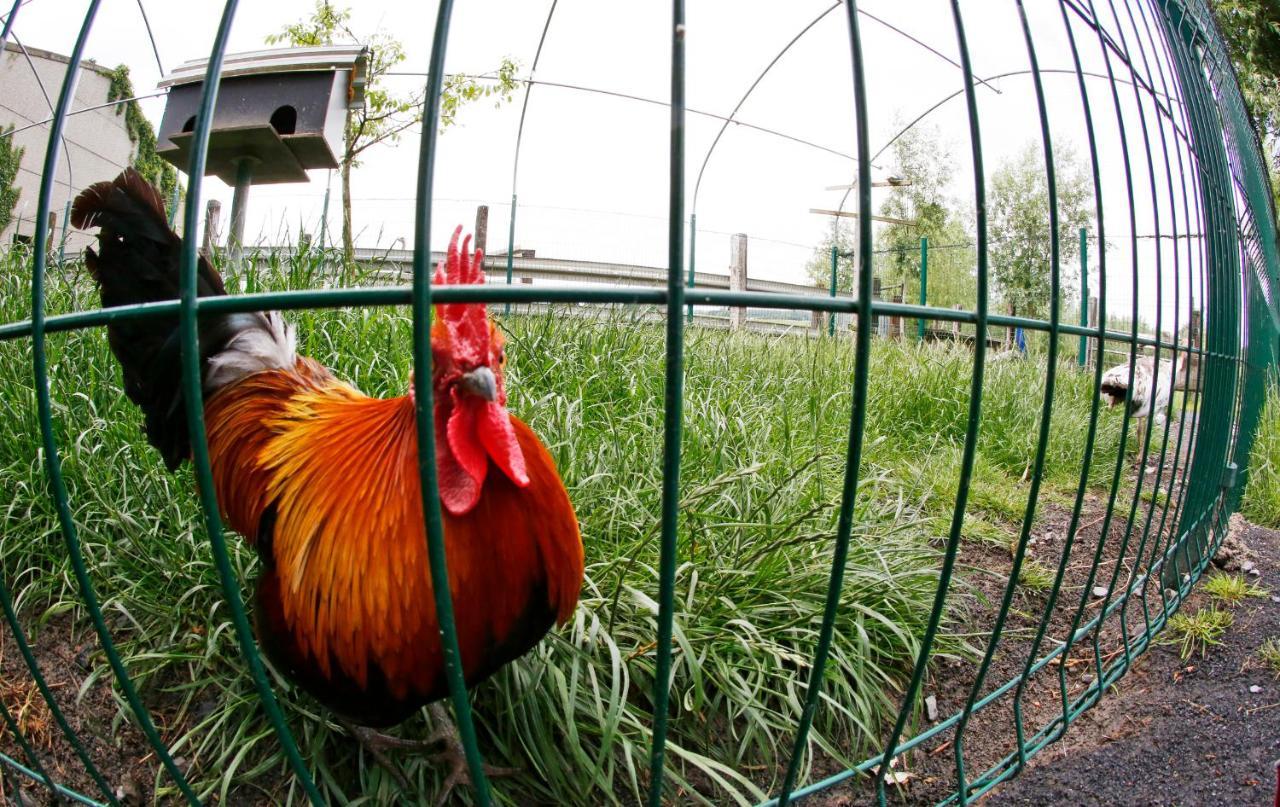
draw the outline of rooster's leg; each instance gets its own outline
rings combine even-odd
[[[428,706],[437,729],[426,742],[441,749],[431,755],[432,760],[448,767],[449,771],[435,805],[441,807],[445,804],[455,787],[460,784],[471,786],[472,782],[463,747],[456,726],[444,706],[439,703],[434,703]],[[498,767],[484,764],[484,773],[490,777],[509,776],[518,774],[521,769]]]
[[[412,787],[400,768],[392,762],[386,752],[392,750],[414,751],[426,754],[431,761],[449,768],[435,807],[442,807],[458,784],[472,785],[464,751],[455,725],[444,706],[439,703],[428,706],[436,729],[426,740],[409,740],[388,735],[367,727],[356,725],[338,716],[337,721],[354,737],[376,762],[394,778],[404,792],[410,792]],[[487,776],[509,776],[519,773],[521,769],[497,767],[485,764],[484,771]]]
[[[392,749],[416,750],[421,751],[436,746],[435,741],[421,741],[407,740],[387,735],[370,728],[352,723],[340,717],[336,717],[337,722],[342,725],[347,732],[358,741],[364,750],[374,759],[376,763],[391,775],[406,794],[412,790],[409,782],[400,768],[392,762],[385,752]]]

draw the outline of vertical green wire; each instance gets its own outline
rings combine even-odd
[[[18,12],[23,4],[23,0],[14,0],[4,24],[3,29],[0,29],[0,53],[4,52],[4,47],[8,39]]]
[[[1184,217],[1187,221],[1189,233],[1199,232],[1203,234],[1199,239],[1199,272],[1193,259],[1191,239],[1187,239],[1187,275],[1189,311],[1195,313],[1196,277],[1200,280],[1199,287],[1202,310],[1206,308],[1205,266],[1208,260],[1206,225],[1201,188],[1201,170],[1198,155],[1190,152],[1190,169],[1195,173],[1190,186],[1196,220],[1192,221],[1187,205],[1187,186],[1182,159],[1183,149],[1179,148],[1179,174],[1183,187]],[[1191,458],[1183,472],[1176,501],[1173,507],[1174,516],[1166,539],[1157,548],[1160,557],[1150,568],[1153,576],[1159,572],[1163,578],[1170,552],[1181,534],[1182,515],[1188,498],[1191,466],[1196,455],[1200,429],[1192,429],[1187,454]],[[1185,53],[1184,45],[1165,24],[1160,40],[1164,45],[1174,82],[1185,102],[1180,105],[1184,130],[1193,132],[1194,91],[1181,77],[1180,61]],[[1205,361],[1204,325],[1202,316],[1201,328],[1197,334],[1188,333],[1188,347],[1199,360],[1196,395],[1201,395],[1203,389]],[[1163,579],[1158,579],[1156,584],[1161,600],[1161,624],[1178,604],[1168,602]],[[1177,453],[1181,456],[1188,400],[1190,390],[1184,392]],[[1152,7],[1152,12],[1167,24],[1168,18]],[[1163,514],[1159,534],[1164,534],[1165,518]],[[1172,481],[1169,490],[1172,497]]]
[[[690,237],[688,279],[688,287],[692,288],[696,286],[696,278],[695,274],[696,260],[696,236],[697,232],[696,213],[690,214]],[[687,307],[687,321],[692,324],[694,315],[693,306],[691,302]]]
[[[1147,512],[1140,542],[1135,554],[1135,564],[1130,573],[1130,581],[1139,575],[1149,576],[1149,567],[1144,567],[1146,548],[1158,503],[1158,494],[1165,469],[1171,422],[1166,416],[1162,437],[1156,477],[1152,486],[1152,500]],[[1178,235],[1177,212],[1169,148],[1163,125],[1157,115],[1156,120],[1168,197],[1172,236]],[[1158,379],[1161,334],[1163,266],[1158,212],[1152,214],[1157,237],[1154,243],[1157,253],[1156,297],[1157,301],[1155,332],[1158,338],[1155,349],[1156,383]],[[1167,380],[1171,388],[1176,385],[1178,355],[1177,344],[1179,299],[1177,245],[1175,239],[1173,252],[1174,304],[1174,345],[1170,368],[1173,377]],[[1154,88],[1155,77],[1130,3],[1126,3],[1126,10],[1143,65],[1146,83]],[[1144,632],[1132,643],[1125,639],[1123,662],[1126,669],[1132,662],[1133,644],[1143,644],[1150,637],[1151,625],[1145,594],[1146,587],[1144,582],[1143,612]],[[1128,609],[1132,600],[1131,591],[1125,591],[1119,619],[1121,625],[1127,627]],[[1130,510],[1129,523],[1131,532],[1139,497],[1135,488],[1134,500]],[[1170,481],[1175,477],[1180,458],[1175,454],[1173,467],[1170,472]],[[1136,92],[1137,78],[1134,64],[1130,57],[1129,65]],[[1121,30],[1121,45],[1128,53],[1128,47]],[[1113,16],[1117,16],[1114,3],[1109,0]],[[1153,398],[1158,384],[1153,382]],[[1151,418],[1157,413],[1153,405]],[[1118,563],[1112,579],[1119,571]],[[1148,38],[1154,43],[1148,28]],[[1145,460],[1141,464],[1145,475]],[[1166,500],[1165,511],[1169,508]],[[1096,635],[1101,636],[1101,628]]]
[[[294,773],[311,802],[318,805],[323,802],[272,692],[242,601],[241,585],[232,567],[226,545],[209,457],[204,415],[198,324],[196,238],[202,180],[205,173],[209,137],[220,80],[223,60],[238,0],[227,0],[224,9],[208,63],[193,138],[188,172],[189,186],[184,212],[179,284],[180,295],[179,322],[184,403],[191,447],[191,458],[211,549],[224,598],[228,606],[239,645],[247,663],[260,701]]]
[[[683,398],[683,322],[681,316],[685,292],[682,272],[685,140],[685,0],[672,0],[671,65],[668,286],[667,290],[663,468],[657,633],[657,652],[653,685],[654,723],[649,763],[650,781],[648,800],[649,807],[661,807],[671,676],[675,578],[678,548],[679,484]]]
[[[535,53],[529,73],[529,79],[525,85],[525,92],[518,124],[514,149],[512,172],[512,196],[509,223],[509,236],[506,260],[506,285],[513,285],[513,258],[515,227],[517,208],[517,186],[519,161],[521,152],[523,132],[533,84],[533,80],[557,5],[558,0],[552,0]],[[504,304],[504,314],[509,314],[512,305],[508,302]]]
[[[489,805],[491,797],[468,698],[457,633],[452,592],[450,588],[441,509],[437,480],[430,339],[431,319],[431,301],[430,232],[435,158],[437,153],[438,120],[452,0],[441,0],[438,10],[428,71],[416,190],[412,301],[415,413],[419,448],[418,461],[432,590],[440,632],[444,667],[459,734],[471,777],[476,801],[482,805]]]
[[[1024,516],[1012,565],[988,644],[954,733],[954,753],[957,777],[958,803],[963,806],[969,802],[964,757],[965,731],[1000,642],[1001,636],[1016,590],[1035,518],[1035,512],[1042,481],[1052,418],[1059,350],[1060,286],[1060,242],[1056,176],[1050,124],[1034,39],[1022,0],[1015,0],[1031,69],[1041,133],[1049,205],[1050,255],[1050,325],[1045,386],[1041,409],[1038,435]]]
[[[517,194],[513,191],[511,199],[511,206],[509,222],[509,236],[507,253],[506,258],[506,273],[505,277],[506,285],[510,286],[513,281],[513,262],[514,240],[516,224],[517,202]],[[509,314],[511,309],[511,304],[508,302],[504,304],[504,315]]]
[[[977,300],[973,371],[970,392],[967,424],[952,519],[934,601],[909,686],[904,693],[896,721],[887,741],[875,778],[876,798],[880,805],[886,804],[885,781],[899,741],[922,683],[932,647],[942,616],[958,550],[973,470],[980,419],[986,352],[988,305],[988,255],[987,210],[982,148],[973,72],[959,0],[951,0],[951,8],[961,61],[971,142],[974,177],[975,222],[977,254]]]
[[[1202,339],[1208,352],[1201,364],[1203,394],[1200,399],[1200,411],[1206,411],[1205,402],[1221,381],[1216,346],[1211,341],[1221,327],[1219,311],[1214,310],[1221,298],[1215,291],[1218,273],[1214,270],[1221,247],[1220,238],[1222,225],[1219,200],[1209,191],[1209,186],[1218,181],[1216,151],[1200,138],[1207,127],[1201,100],[1205,90],[1199,64],[1194,64],[1188,47],[1166,16],[1167,39],[1175,43],[1177,73],[1187,92],[1192,132],[1198,146],[1203,215],[1202,230],[1205,234],[1204,246],[1205,254],[1201,270],[1202,297],[1206,310]],[[1202,417],[1196,430],[1197,448],[1190,474],[1189,487],[1178,528],[1180,538],[1175,548],[1184,550],[1193,530],[1197,530],[1206,509],[1206,495],[1215,485],[1207,465],[1215,451],[1215,435],[1207,427]],[[1175,554],[1172,570],[1166,576],[1176,578],[1180,566]]]
[[[1129,346],[1127,387],[1132,390],[1137,358],[1138,318],[1137,295],[1139,284],[1137,245],[1137,226],[1133,174],[1129,151],[1129,141],[1117,85],[1103,31],[1092,2],[1088,0],[1092,24],[1097,34],[1105,65],[1112,99],[1124,170],[1131,248],[1131,259],[1133,299],[1132,324]],[[1106,507],[1087,576],[1066,637],[1068,642],[1075,644],[1084,612],[1092,595],[1092,591],[1108,540],[1120,483],[1125,465],[1127,440],[1131,418],[1129,406],[1125,406],[1121,421],[1121,429]],[[1068,666],[1066,657],[1058,667],[1059,689],[1061,704],[1061,721],[1056,736],[1061,737],[1069,726],[1073,716],[1066,678]],[[1102,346],[1099,347],[1099,369],[1102,365]],[[1100,315],[1101,324],[1106,320]],[[1130,531],[1126,531],[1125,541]]]
[[[866,81],[856,0],[847,0],[846,5],[854,96],[856,145],[858,154],[859,234],[857,323],[852,401],[842,493],[826,599],[819,635],[808,677],[804,703],[778,805],[784,807],[789,803],[806,747],[820,696],[840,602],[853,524],[865,429],[872,329],[872,277],[871,186]],[[837,250],[832,247],[833,277]]]
[[[1201,364],[1200,412],[1211,411],[1220,399],[1220,392],[1229,382],[1222,360],[1222,341],[1233,337],[1222,307],[1224,292],[1222,288],[1221,256],[1230,250],[1228,233],[1234,230],[1234,215],[1228,203],[1212,191],[1216,183],[1228,182],[1222,169],[1221,142],[1213,143],[1207,134],[1214,130],[1213,112],[1205,109],[1205,99],[1211,98],[1199,60],[1193,57],[1188,46],[1166,16],[1165,21],[1169,39],[1175,42],[1176,65],[1181,83],[1188,87],[1189,113],[1200,161],[1205,259],[1201,270],[1202,298],[1206,302],[1207,314],[1202,340],[1208,350]],[[1196,449],[1178,531],[1180,537],[1175,546],[1172,569],[1165,572],[1179,591],[1183,590],[1179,572],[1190,572],[1190,545],[1202,531],[1206,516],[1218,500],[1218,476],[1221,472],[1223,430],[1215,428],[1200,417],[1196,432]],[[1185,559],[1178,560],[1179,550]]]
[[[1126,526],[1100,607],[1100,614],[1107,614],[1134,532],[1133,525],[1145,480],[1153,426],[1156,413],[1155,400],[1160,378],[1163,256],[1159,244],[1160,234],[1160,209],[1153,156],[1154,147],[1150,134],[1136,70],[1113,0],[1107,0],[1112,16],[1116,21],[1122,62],[1128,66],[1142,137],[1142,152],[1145,158],[1155,240],[1155,262],[1156,300],[1155,331],[1157,337],[1154,349],[1152,383],[1148,394],[1150,413],[1146,418],[1138,438],[1141,448],[1133,495],[1126,519]],[[1131,211],[1130,220],[1134,230],[1131,234],[1131,248],[1133,252],[1133,301],[1132,343],[1130,347],[1131,379],[1136,368],[1139,314],[1138,299],[1140,290],[1137,252],[1136,211]],[[1089,689],[1096,689],[1099,696],[1103,690],[1104,665],[1101,645],[1105,620],[1100,620],[1093,634],[1095,679],[1084,695],[1089,698]],[[1119,621],[1123,662],[1126,667],[1132,660],[1125,606]],[[1103,537],[1106,536],[1108,521],[1104,519]],[[1126,593],[1123,601],[1126,607],[1130,599]],[[1064,664],[1059,673],[1065,677],[1066,668]],[[1137,557],[1141,557],[1143,549],[1140,543]],[[1119,484],[1118,475],[1113,484]],[[1092,596],[1087,590],[1083,596]],[[1092,0],[1088,1],[1093,12]]]
[[[1080,271],[1081,282],[1080,303],[1080,325],[1084,328],[1088,327],[1088,249],[1087,228],[1081,227],[1079,233]],[[1077,362],[1080,368],[1084,369],[1087,362],[1087,336],[1082,333],[1079,337]]]
[[[1022,708],[1025,691],[1047,632],[1062,588],[1078,529],[1096,440],[1099,411],[1099,393],[1103,371],[1103,349],[1105,345],[1107,273],[1104,205],[1096,134],[1090,100],[1079,52],[1065,2],[1059,0],[1059,8],[1071,54],[1084,116],[1095,197],[1095,216],[1099,248],[1099,299],[1096,343],[1097,359],[1094,369],[1093,391],[1078,484],[1059,562],[1043,611],[1014,694],[1013,706],[1019,770],[1026,765],[1027,749]]]
[[[87,570],[61,469],[61,463],[52,416],[52,404],[46,351],[44,281],[48,248],[48,228],[42,224],[35,229],[32,281],[32,354],[38,418],[45,458],[45,467],[61,529],[69,553],[74,575],[102,647],[118,683],[146,738],[188,802],[197,805],[198,799],[173,761],[138,694],[113,643]],[[84,49],[101,0],[91,0],[70,58],[53,119],[41,179],[41,188],[37,210],[37,222],[47,222],[62,133],[73,95]]]
[[[920,244],[920,287],[919,302],[921,306],[927,306],[928,268],[928,237],[922,237]],[[917,318],[918,339],[922,342],[925,340],[926,318]]]
[[[838,288],[838,247],[832,246],[830,254],[830,279],[829,296],[834,299],[837,296]],[[831,312],[828,317],[828,325],[827,332],[829,337],[834,337],[836,330],[836,312]]]

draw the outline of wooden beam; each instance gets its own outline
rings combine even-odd
[[[809,212],[814,214],[825,215],[848,218],[858,218],[859,214],[857,212],[810,208]],[[871,220],[914,227],[918,225],[916,221],[884,216],[873,215]]]

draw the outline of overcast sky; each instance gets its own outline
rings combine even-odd
[[[539,255],[664,265],[666,253],[669,112],[659,105],[539,85],[532,90],[520,164],[517,245],[537,249]],[[842,195],[823,188],[852,180],[855,168],[850,158],[744,127],[729,127],[708,165],[697,202],[699,270],[725,271],[730,232],[749,233],[751,276],[801,282],[805,261],[831,221],[808,210],[836,207]],[[669,8],[665,4],[560,0],[553,19],[536,78],[666,100],[670,90]],[[863,15],[871,151],[879,150],[899,127],[963,87],[955,29],[948,2],[866,1],[861,8],[937,50],[938,55]],[[727,115],[758,74],[787,42],[831,6],[830,0],[780,3],[700,0],[687,4],[688,107]],[[849,155],[856,152],[847,23],[842,7],[824,16],[776,66],[738,113],[739,118]],[[471,225],[477,203],[491,205],[490,249],[505,245],[520,95],[500,109],[485,101],[467,107],[439,143],[432,245],[441,247],[456,223]],[[447,63],[450,72],[484,73],[511,56],[527,76],[550,2],[456,2]],[[417,133],[392,146],[375,148],[356,172],[353,188],[358,244],[389,246],[412,235]],[[1115,108],[1106,79],[1089,78],[1089,88],[1104,179],[1111,311],[1128,310],[1132,300],[1129,204]],[[1073,71],[1070,57],[1058,2],[1031,0],[1030,18],[1044,79],[1054,140],[1088,156],[1081,101]],[[1179,136],[1147,97],[1142,106],[1154,151],[1155,183],[1149,179],[1138,108],[1131,86],[1118,86],[1135,185],[1137,233],[1146,236],[1174,229],[1159,132],[1171,143]],[[1030,141],[1038,146],[1041,134],[1029,75],[998,78],[978,90],[986,176]],[[103,0],[86,54],[103,65],[129,64],[138,93],[151,92],[160,74],[135,0]],[[975,72],[981,77],[1028,70],[1030,63],[1012,0],[968,0],[962,4]],[[165,72],[186,60],[207,58],[222,4],[144,0]],[[246,237],[279,243],[281,228],[317,230],[328,172],[318,171],[307,184],[254,188]],[[430,3],[362,2],[353,13],[353,30],[385,28],[405,42],[405,70],[425,70],[436,8]],[[68,54],[87,3],[74,0],[28,0],[14,27],[23,44]],[[271,3],[242,3],[231,38],[231,52],[262,48],[265,36],[310,13],[309,0],[277,0]],[[973,167],[962,93],[925,119],[941,130],[958,163],[952,193],[972,217]],[[1105,28],[1126,37],[1140,75],[1151,70],[1157,88],[1172,80],[1162,51],[1139,51],[1125,11],[1117,25],[1105,0],[1097,6]],[[691,205],[694,181],[721,121],[689,114],[685,176]],[[1139,241],[1140,302],[1145,319],[1155,317],[1156,241]],[[1096,34],[1071,15],[1086,70],[1106,74]],[[1165,326],[1172,314],[1173,247],[1165,243]],[[203,194],[229,205],[230,189],[211,176]],[[1199,229],[1183,219],[1181,190],[1173,190],[1179,232]],[[164,98],[143,101],[144,111],[158,123]],[[336,175],[329,231],[340,227]],[[891,173],[887,154],[871,171],[877,180]],[[408,92],[424,79],[398,78]],[[1113,58],[1116,75],[1128,78],[1128,68]],[[1178,254],[1184,278],[1187,264],[1184,243]]]

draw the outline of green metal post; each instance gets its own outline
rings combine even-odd
[[[928,261],[928,241],[927,237],[922,237],[920,249],[920,289],[919,302],[922,307],[927,305]],[[917,320],[918,330],[918,339],[923,342],[925,337],[925,321],[922,317]]]
[[[1087,259],[1087,230],[1082,227],[1079,232],[1080,250],[1081,294],[1081,308],[1080,323],[1082,328],[1088,328],[1088,282]],[[1086,364],[1087,350],[1087,337],[1081,333],[1079,338],[1078,359],[1078,366],[1084,368]]]
[[[506,285],[512,285],[513,279],[513,257],[515,224],[517,204],[517,195],[513,191],[511,202],[511,207],[509,221],[509,236],[506,260]],[[504,303],[504,314],[510,314],[510,302]]]
[[[690,243],[688,276],[687,285],[691,290],[696,284],[695,276],[696,254],[696,212],[690,215]],[[691,302],[687,307],[687,322],[691,324],[693,321],[693,306]]]
[[[838,250],[834,245],[831,249],[830,295],[833,299],[837,296],[837,272]],[[836,312],[830,312],[828,316],[828,336],[834,336],[835,332]]]
[[[319,244],[322,251],[327,248],[327,220],[329,209],[331,186],[332,171],[328,171],[325,194],[323,199],[322,212],[320,221]]]
[[[62,221],[62,231],[60,236],[58,261],[61,266],[65,261],[65,251],[68,233],[69,219],[72,200],[68,199],[64,208],[64,215]]]

